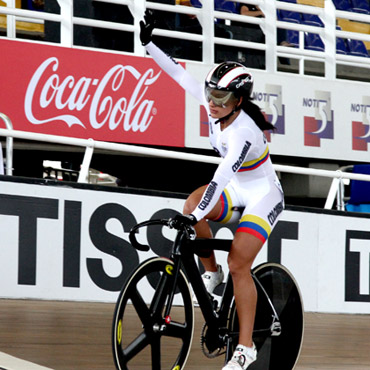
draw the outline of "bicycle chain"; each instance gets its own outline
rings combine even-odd
[[[219,348],[212,352],[209,351],[207,347],[207,337],[206,339],[207,331],[207,325],[208,324],[204,323],[201,331],[200,342],[201,348],[204,355],[208,358],[212,359],[224,354],[226,351],[220,352],[224,349],[220,348]]]

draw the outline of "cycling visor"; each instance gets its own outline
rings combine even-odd
[[[209,88],[211,87],[206,87],[205,90],[206,99],[208,103],[211,101],[217,106],[221,107],[221,106],[225,108],[230,101],[232,100],[236,100],[236,98],[233,92],[215,89]]]

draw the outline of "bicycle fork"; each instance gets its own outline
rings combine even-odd
[[[174,260],[174,264],[172,270],[168,269],[166,271],[167,274],[170,275],[170,283],[169,292],[170,292],[167,298],[166,308],[164,313],[164,317],[166,318],[170,318],[170,313],[172,306],[173,301],[176,290],[176,286],[180,269],[180,266],[179,259],[175,257]]]
[[[281,333],[281,325],[279,317],[274,306],[271,301],[271,300],[263,286],[260,282],[255,276],[253,273],[252,276],[255,282],[261,290],[263,293],[272,311],[272,323],[269,329],[270,331],[271,336],[279,336]],[[265,331],[263,330],[258,330],[261,331]]]
[[[172,270],[165,271],[170,275],[171,285],[169,289],[170,294],[168,296],[167,300],[166,309],[164,313],[165,318],[170,320],[170,313],[172,305],[176,290],[176,286],[180,270],[180,256],[179,249],[184,241],[184,235],[178,232],[175,242],[176,247],[171,254],[171,258],[174,264]]]

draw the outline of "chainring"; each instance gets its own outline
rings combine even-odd
[[[208,330],[208,327],[206,323],[204,323],[201,332],[200,343],[203,354],[208,358],[215,358],[221,355],[225,354],[226,351],[223,345],[220,349],[219,344],[221,344],[221,339],[219,338],[219,334],[214,332],[215,331]]]

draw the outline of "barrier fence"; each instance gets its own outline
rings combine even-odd
[[[6,174],[8,175],[12,175],[13,165],[13,137],[10,135],[6,135]],[[12,131],[13,127],[10,119],[5,114],[1,113],[0,114],[0,119],[4,122],[7,129],[7,130]],[[1,144],[0,142],[0,173],[4,174],[3,159]]]
[[[217,157],[188,153],[184,153],[168,150],[114,143],[98,141],[91,139],[83,139],[51,135],[21,131],[11,129],[12,128],[0,129],[0,136],[13,140],[13,138],[26,140],[30,140],[76,146],[85,148],[85,152],[78,178],[78,182],[83,183],[87,183],[91,160],[95,149],[107,150],[112,152],[139,155],[151,156],[161,158],[166,158],[214,164],[218,165],[222,159]],[[332,209],[336,198],[338,210],[344,210],[344,197],[342,189],[344,180],[353,180],[370,181],[370,175],[348,173],[340,170],[334,171],[275,164],[274,167],[277,172],[282,172],[310,176],[318,176],[332,178],[333,180],[326,201],[324,209]],[[12,157],[12,141],[7,141],[7,156]],[[12,175],[12,168],[8,167],[12,165],[12,160],[8,161],[7,157],[6,169],[8,175]],[[5,116],[9,126],[10,120],[4,114],[0,114],[1,119]]]
[[[141,56],[145,56],[145,50],[139,41],[139,23],[142,18],[146,8],[180,14],[187,14],[197,17],[202,27],[202,34],[197,34],[173,30],[155,29],[154,34],[159,36],[202,42],[202,63],[212,64],[215,60],[215,45],[222,45],[266,51],[266,71],[270,73],[276,72],[278,66],[277,57],[286,57],[298,60],[299,73],[304,75],[304,61],[318,61],[324,63],[325,78],[332,80],[336,78],[337,65],[345,65],[359,67],[370,68],[370,58],[338,54],[336,50],[336,42],[338,38],[345,38],[370,42],[370,35],[357,32],[347,32],[336,28],[337,18],[364,23],[370,23],[370,15],[337,10],[331,0],[325,0],[322,7],[298,4],[289,2],[270,0],[240,0],[235,2],[252,4],[260,6],[265,14],[265,18],[258,18],[214,10],[214,1],[203,1],[203,8],[198,8],[180,5],[167,5],[144,0],[94,0],[98,2],[126,5],[134,19],[133,24],[124,24],[74,16],[73,0],[57,0],[60,7],[60,14],[19,9],[15,8],[15,0],[5,0],[6,6],[0,6],[0,13],[7,16],[7,36],[11,38],[16,37],[16,20],[36,22],[52,21],[60,24],[61,37],[60,44],[67,47],[73,47],[74,25],[88,26],[134,33],[134,43],[133,54]],[[216,37],[214,26],[215,19],[261,25],[265,35],[265,43],[261,43]],[[324,26],[320,27],[277,20],[277,13],[278,9],[320,16]],[[276,45],[277,28],[299,31],[300,35],[300,43],[298,48]],[[325,45],[325,52],[305,49],[303,38],[305,32],[320,35]]]

